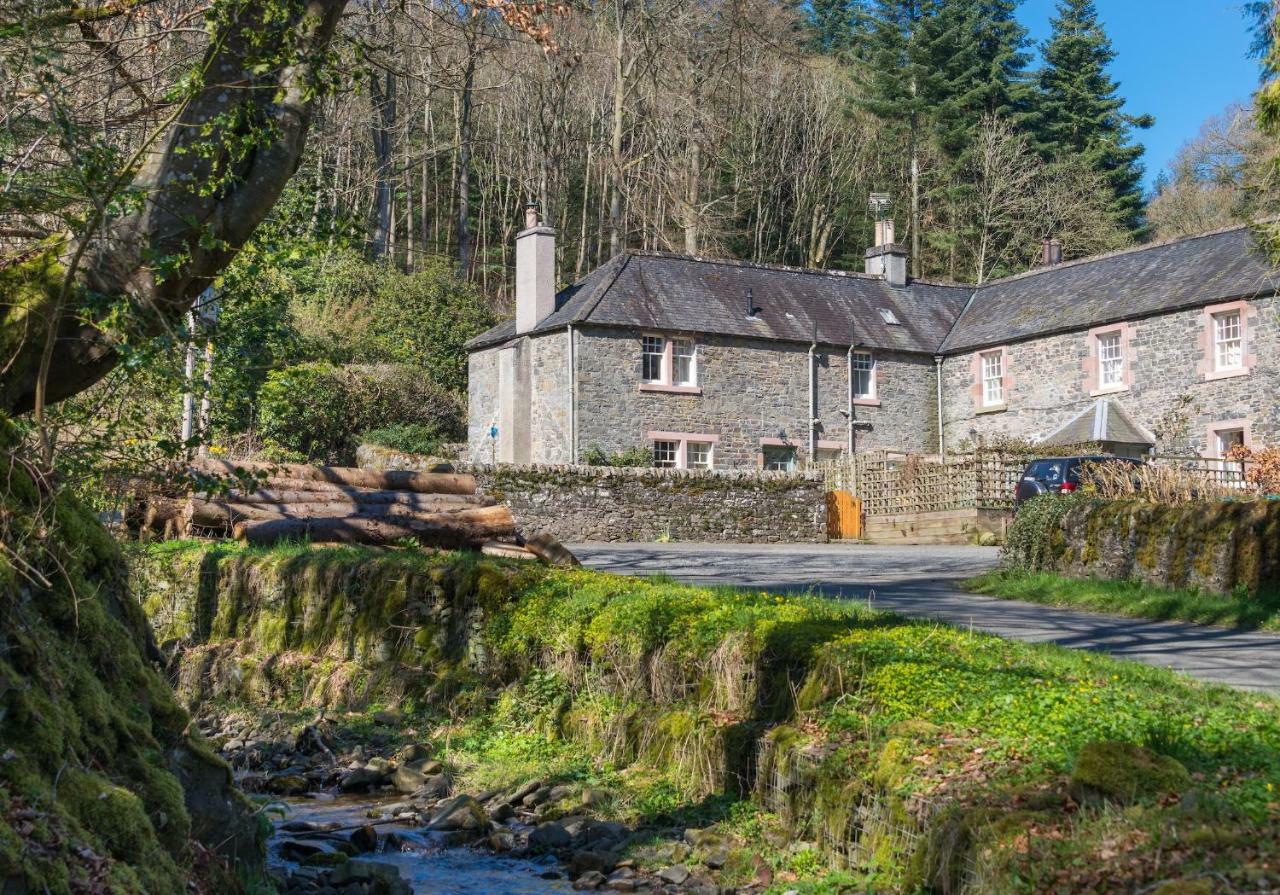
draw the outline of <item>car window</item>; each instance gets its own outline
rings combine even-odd
[[[1024,473],[1023,480],[1032,480],[1050,484],[1057,484],[1063,481],[1065,461],[1060,459],[1058,460],[1047,460],[1037,461],[1031,464]]]

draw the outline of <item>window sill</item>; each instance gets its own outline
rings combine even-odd
[[[638,389],[642,392],[696,395],[702,395],[702,389],[697,386],[678,386],[659,383],[641,383]]]
[[[981,406],[977,408],[976,413],[978,415],[994,414],[1006,412],[1008,409],[1008,404],[1000,404],[998,405]]]
[[[859,407],[881,407],[881,401],[876,398],[855,398],[853,402],[854,406]]]
[[[1205,374],[1205,381],[1213,381],[1248,376],[1252,372],[1250,368],[1245,367],[1239,369],[1216,371],[1210,372]]]

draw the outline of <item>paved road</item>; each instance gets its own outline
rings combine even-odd
[[[872,547],[856,545],[707,545],[681,544],[582,544],[570,548],[590,567],[637,575],[666,574],[689,583],[743,586],[784,592],[809,592],[870,602],[874,607],[913,617],[927,617],[1012,638],[1106,652],[1122,658],[1172,668],[1201,679],[1248,689],[1280,691],[1280,636],[1229,630],[1176,622],[1148,622],[973,595],[960,590],[959,582],[995,566],[996,549],[965,547]]]

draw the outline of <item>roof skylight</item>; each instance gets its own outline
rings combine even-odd
[[[884,308],[878,308],[878,312],[886,325],[900,326],[901,323],[894,313],[890,309]]]

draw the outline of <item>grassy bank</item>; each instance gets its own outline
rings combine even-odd
[[[1153,620],[1179,620],[1218,626],[1280,631],[1280,592],[1249,595],[1242,590],[1226,597],[1196,589],[1167,589],[1137,582],[1070,578],[1051,573],[998,570],[970,580],[965,585],[971,592],[1002,598]]]
[[[762,854],[777,888],[833,893],[846,884],[895,891],[1130,891],[1168,881],[1164,894],[1209,892],[1214,873],[1241,890],[1280,878],[1280,704],[1270,698],[1202,685],[1158,669],[915,622],[822,600],[702,588],[581,571],[553,571],[478,559],[357,550],[213,551],[182,544],[142,556],[139,567],[178,570],[172,582],[143,594],[151,612],[167,611],[169,636],[188,638],[191,662],[206,674],[220,662],[238,669],[273,669],[274,678],[239,675],[240,689],[217,689],[219,701],[306,711],[316,700],[356,711],[345,722],[358,731],[373,706],[396,705],[442,749],[462,785],[480,789],[539,776],[603,791],[593,810],[662,829],[711,824],[735,849],[721,876],[725,886],[763,877],[751,854]]]

